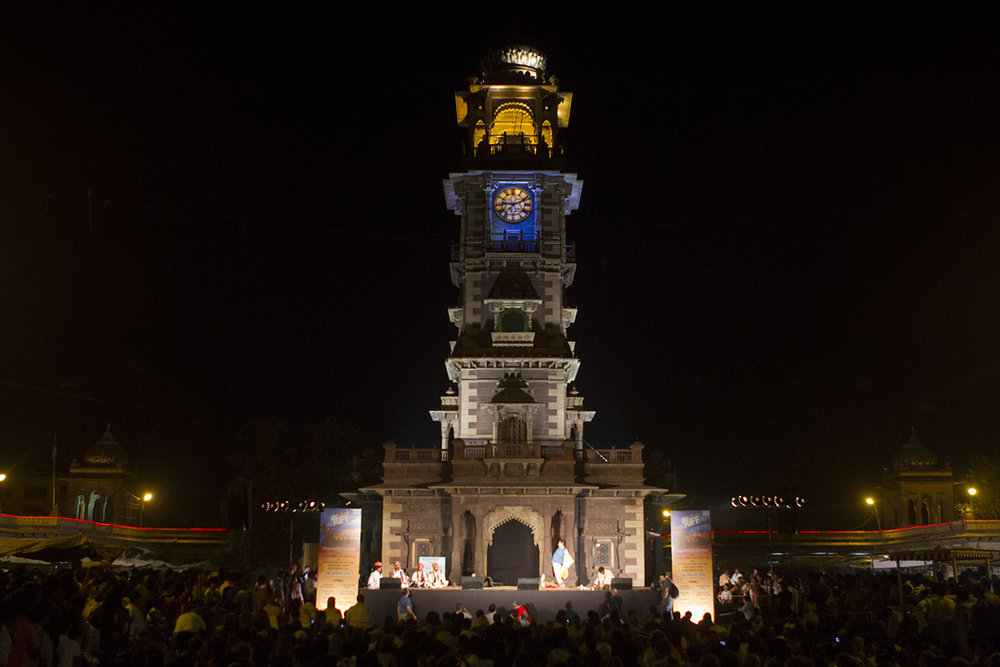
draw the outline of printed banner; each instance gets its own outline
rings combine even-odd
[[[710,513],[707,509],[694,511],[676,511],[671,514],[671,536],[672,578],[681,595],[674,601],[674,610],[682,613],[692,611],[692,619],[696,624],[706,612],[714,616],[715,591],[713,569],[712,545]]]
[[[335,598],[335,605],[342,613],[356,602],[359,585],[359,579],[362,514],[361,509],[347,508],[327,508],[321,514],[316,607],[321,610],[326,609],[329,596]]]

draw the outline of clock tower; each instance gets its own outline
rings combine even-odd
[[[432,558],[443,559],[448,579],[457,584],[461,576],[477,573],[509,585],[553,575],[550,561],[560,539],[576,560],[565,584],[588,583],[599,565],[640,584],[645,580],[644,497],[667,490],[644,486],[641,442],[606,450],[592,449],[584,440],[585,425],[595,417],[573,385],[581,365],[568,332],[578,313],[564,298],[577,270],[574,248],[567,238],[567,219],[579,206],[583,182],[574,174],[563,171],[563,147],[559,133],[568,126],[572,98],[547,71],[545,56],[530,47],[509,47],[489,52],[466,90],[455,93],[457,122],[462,131],[464,170],[443,180],[446,208],[460,219],[458,242],[451,249],[450,274],[459,296],[447,314],[456,329],[445,364],[450,386],[430,414],[441,430],[438,449],[405,449],[386,442],[382,484],[362,490],[381,497],[381,552],[368,555],[370,562],[401,560],[409,570]]]
[[[448,311],[457,333],[445,365],[453,389],[430,416],[441,425],[441,450],[448,457],[451,439],[461,439],[467,447],[532,443],[544,446],[560,446],[569,438],[582,449],[584,425],[595,414],[583,409],[583,397],[569,392],[580,365],[567,334],[577,312],[565,302],[565,291],[572,283],[576,266],[574,250],[566,235],[567,216],[578,207],[583,184],[576,175],[562,172],[562,148],[558,133],[569,124],[572,93],[559,90],[556,79],[547,75],[544,55],[524,46],[493,51],[481,62],[481,74],[455,96],[458,126],[464,130],[464,159],[467,170],[443,181],[447,208],[461,218],[459,242],[452,250],[451,279],[459,291],[459,303]]]

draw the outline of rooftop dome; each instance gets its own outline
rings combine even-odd
[[[911,428],[910,440],[893,455],[893,467],[897,470],[938,468],[938,462],[935,453],[918,439],[914,428]]]
[[[528,404],[535,403],[534,399],[527,391],[528,387],[528,383],[524,381],[520,373],[505,373],[503,378],[498,384],[498,391],[493,397],[490,402],[495,404],[499,403],[506,404]]]
[[[84,457],[85,464],[89,466],[102,467],[116,467],[120,465],[124,465],[128,463],[128,457],[123,447],[118,444],[113,437],[110,431],[110,424],[108,424],[105,432],[101,438],[87,451]]]
[[[530,82],[537,83],[546,80],[546,67],[547,63],[545,55],[532,47],[520,45],[513,45],[491,50],[480,62],[480,68],[485,81],[491,83],[501,83],[505,82],[518,83]]]

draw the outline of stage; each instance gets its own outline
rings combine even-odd
[[[499,586],[480,589],[463,589],[457,586],[441,589],[411,589],[411,597],[416,615],[422,619],[430,611],[435,611],[439,614],[455,611],[455,605],[460,602],[474,615],[479,608],[486,612],[491,603],[510,611],[515,600],[522,604],[534,604],[541,622],[553,621],[557,612],[565,607],[568,600],[583,619],[589,609],[599,610],[607,592],[575,589],[520,590],[512,586]],[[374,613],[378,624],[382,625],[386,616],[395,618],[397,601],[401,594],[400,590],[373,590],[361,589],[366,604]],[[634,610],[641,615],[659,602],[659,593],[651,589],[620,590],[624,613]]]

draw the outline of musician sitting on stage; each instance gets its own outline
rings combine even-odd
[[[432,571],[427,576],[427,586],[431,588],[443,588],[448,586],[448,582],[440,570],[437,561],[432,564]]]
[[[410,580],[410,586],[418,588],[424,588],[428,587],[428,575],[424,569],[424,563],[420,562],[417,567],[417,569]]]
[[[613,576],[611,572],[602,566],[600,566],[592,583],[592,588],[595,590],[609,589],[611,588]]]
[[[394,568],[389,577],[400,579],[401,588],[406,588],[409,584],[409,580],[404,569],[402,569],[401,562],[397,560],[394,564]]]
[[[377,590],[380,588],[380,584],[382,573],[382,561],[376,561],[373,566],[373,570],[369,577],[367,587],[369,589]]]

